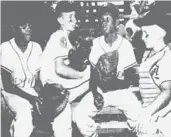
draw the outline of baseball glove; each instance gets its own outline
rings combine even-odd
[[[99,87],[104,91],[102,92],[114,91],[112,90],[122,89],[127,87],[127,84],[126,86],[124,80],[118,79],[117,73],[118,59],[118,52],[116,49],[115,51],[109,52],[106,53],[102,55],[99,59],[97,64],[95,68],[97,75],[96,74],[97,78],[97,83]]]
[[[71,49],[68,54],[70,62],[70,66],[76,70],[80,71],[80,72],[84,71],[89,63],[88,59],[90,51],[90,49],[86,49],[85,47],[81,46],[79,46],[79,47],[75,49]]]
[[[39,104],[39,109],[41,113],[41,115],[37,114],[36,111],[33,110],[33,122],[35,126],[35,128],[33,132],[32,137],[37,137],[39,133],[40,134],[49,134],[52,133],[52,127],[51,122],[53,122],[54,118],[58,116],[65,108],[68,102],[69,94],[70,93],[61,86],[62,85],[56,84],[46,84],[41,91],[39,97],[42,101],[42,104]],[[40,135],[42,136],[44,135]]]
[[[70,66],[74,69],[80,71],[80,72],[85,70],[87,65],[89,64],[88,57],[89,59],[90,50],[91,52],[92,41],[91,37],[88,36],[91,35],[86,33],[86,36],[85,33],[80,31],[80,32],[75,33],[70,36],[70,40],[71,42],[74,47],[74,49],[71,49],[68,54],[69,59],[70,63]]]

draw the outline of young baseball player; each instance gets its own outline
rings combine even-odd
[[[170,62],[171,56],[171,51],[165,42],[167,36],[170,29],[170,22],[169,17],[164,16],[166,15],[161,16],[158,14],[153,13],[148,20],[146,18],[135,21],[137,26],[141,27],[142,33],[142,39],[145,43],[147,50],[144,54],[143,60],[140,66],[139,71],[140,81],[139,79],[140,92],[142,96],[143,102],[143,107],[136,122],[136,128],[137,134],[141,137],[151,137],[155,136],[156,137],[160,136],[169,137],[171,133],[169,128],[171,119],[171,90],[171,67],[168,63]]]
[[[5,42],[1,44],[0,48],[1,56],[1,75],[3,87],[2,93],[7,100],[10,108],[15,114],[15,118],[12,123],[11,126],[11,135],[14,137],[29,137],[32,132],[33,128],[32,117],[32,107],[36,108],[38,102],[41,103],[37,96],[37,92],[35,90],[35,84],[37,83],[40,67],[40,57],[42,53],[42,50],[39,44],[35,42],[31,41],[32,31],[31,25],[27,19],[25,18],[17,18],[17,22],[14,26],[14,37],[8,41]]]
[[[74,48],[71,44],[69,40],[69,38],[70,32],[74,31],[76,26],[75,9],[75,8],[74,4],[72,4],[66,1],[62,1],[57,4],[56,11],[56,20],[59,25],[59,29],[51,35],[46,47],[43,53],[42,58],[41,75],[41,79],[43,84],[50,83],[56,83],[61,84],[64,88],[69,90],[70,94],[69,101],[71,102],[79,96],[88,90],[89,86],[90,68],[85,69],[85,71],[81,72],[78,71],[70,67],[69,64],[68,54],[70,50]],[[53,124],[54,136],[57,137],[71,137],[71,133],[72,129],[71,124],[71,111],[70,104],[69,102],[65,109],[59,116],[55,118]]]
[[[132,46],[128,40],[117,34],[117,32],[118,18],[119,14],[117,9],[114,4],[109,3],[106,7],[101,8],[99,15],[101,15],[101,22],[100,20],[101,26],[102,36],[98,37],[97,38],[93,40],[93,46],[90,55],[89,59],[92,65],[92,69],[94,69],[101,55],[116,50],[118,51],[119,57],[117,68],[117,73],[118,79],[124,79],[124,70],[128,68],[133,67],[136,63],[135,57]],[[133,121],[136,119],[137,115],[134,111],[140,111],[137,109],[140,109],[141,105],[134,94],[127,89],[123,89],[109,92],[105,93],[99,88],[97,88],[97,94],[101,94],[103,98],[104,103],[103,107],[110,106],[108,105],[113,106],[123,111],[129,120]],[[81,133],[85,136],[95,136],[97,135],[95,131],[96,131],[97,125],[94,121],[93,118],[97,113],[99,111],[94,104],[94,101],[93,94],[90,92],[83,98],[77,108],[75,109],[74,116],[76,123]]]

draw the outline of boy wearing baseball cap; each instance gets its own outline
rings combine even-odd
[[[71,122],[72,118],[71,117],[71,113],[70,102],[71,102],[86,91],[88,90],[88,84],[89,86],[88,78],[89,80],[90,71],[88,67],[84,72],[80,72],[70,67],[69,64],[68,53],[73,47],[70,42],[68,36],[69,38],[70,33],[75,30],[76,24],[77,22],[75,16],[75,5],[74,3],[70,3],[66,1],[62,1],[57,4],[56,11],[56,20],[59,25],[59,29],[51,35],[46,47],[43,53],[42,58],[41,75],[41,79],[44,86],[47,83],[56,83],[61,84],[64,88],[69,90],[70,94],[69,101],[70,101],[64,110],[59,116],[55,118],[53,124],[54,136],[57,137],[71,137],[71,130],[72,132]]]
[[[139,75],[140,79],[139,82],[140,92],[142,96],[143,106],[138,118],[136,122],[136,131],[139,137],[151,137],[155,136],[156,137],[160,136],[169,137],[171,132],[168,126],[170,125],[171,117],[171,112],[170,114],[171,108],[171,67],[168,63],[171,58],[171,50],[167,45],[170,41],[170,29],[171,31],[170,25],[171,21],[170,17],[165,14],[161,13],[159,14],[155,12],[152,12],[144,18],[135,20],[136,25],[141,28],[142,32],[142,40],[145,42],[146,48],[142,62],[139,69]]]
[[[116,73],[116,78],[123,82],[121,82],[117,86],[115,85],[116,83],[112,81],[110,84],[107,82],[101,86],[97,86],[97,90],[93,90],[96,83],[91,78],[90,82],[92,93],[86,94],[77,107],[74,112],[75,117],[77,126],[84,137],[97,137],[96,129],[98,128],[98,124],[94,121],[93,117],[100,111],[102,107],[112,106],[122,110],[129,120],[134,121],[138,114],[134,112],[139,110],[142,106],[136,97],[129,89],[125,88],[124,81],[126,76],[123,70],[133,67],[136,63],[135,54],[134,56],[133,48],[129,41],[121,36],[122,35],[117,34],[117,29],[119,16],[119,12],[115,5],[111,3],[108,3],[107,6],[101,8],[99,13],[100,17],[101,33],[102,35],[98,37],[93,40],[93,46],[89,57],[92,67],[92,78],[96,76],[95,70],[99,61],[100,57],[108,53],[114,52],[114,51],[118,53],[118,63],[116,63],[117,70]],[[121,87],[117,87],[119,85]],[[106,67],[108,66],[103,66]]]

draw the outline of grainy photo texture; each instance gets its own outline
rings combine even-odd
[[[55,1],[1,1],[1,34],[0,57],[0,77],[1,99],[1,136],[4,137],[171,137],[171,61],[171,1],[143,0],[134,0],[126,1],[122,0],[98,1],[57,0]]]

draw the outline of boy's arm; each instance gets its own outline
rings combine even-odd
[[[71,79],[79,79],[83,77],[83,72],[80,72],[72,68],[64,63],[64,61],[67,59],[65,58],[60,57],[56,59],[55,64],[55,70],[56,74],[61,76],[62,77],[63,77]]]
[[[17,95],[29,101],[31,105],[32,103],[33,107],[35,107],[39,114],[41,114],[39,110],[38,105],[37,103],[41,103],[41,100],[37,97],[27,93],[22,90],[18,87],[12,83],[11,78],[11,74],[7,71],[6,70],[1,68],[1,75],[3,87],[5,91],[12,94]]]
[[[98,109],[102,109],[102,108],[104,104],[103,96],[97,91],[98,83],[98,79],[97,72],[96,72],[94,67],[92,66],[91,65],[91,69],[90,82],[90,89],[92,92],[94,99],[94,104],[97,108]]]

